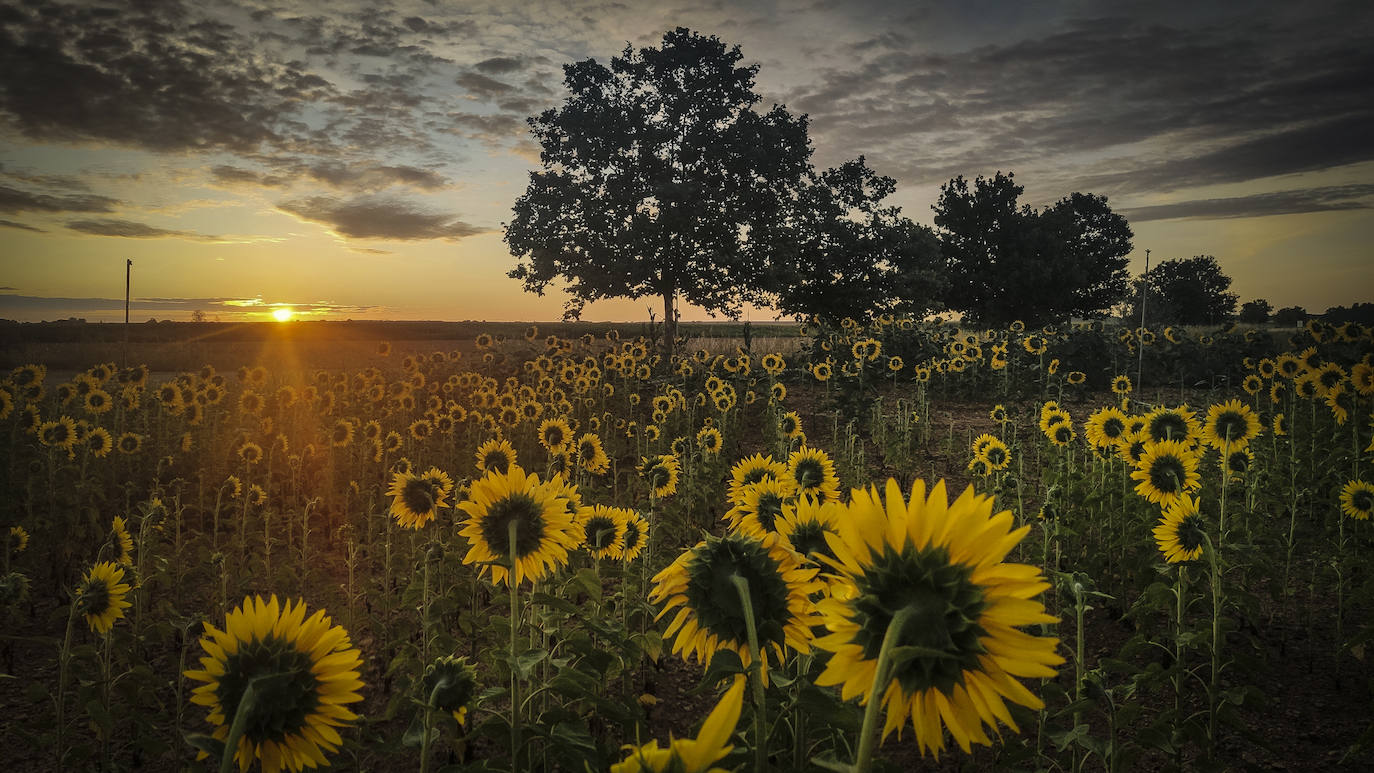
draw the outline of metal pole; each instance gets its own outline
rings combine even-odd
[[[1145,272],[1142,276],[1141,298],[1140,305],[1140,323],[1137,331],[1138,367],[1135,389],[1139,390],[1143,388],[1143,352],[1144,346],[1140,334],[1145,328],[1145,310],[1149,284],[1148,275],[1151,250],[1147,249],[1146,253]]]
[[[124,336],[123,359],[122,367],[127,369],[128,365],[128,354],[130,310],[131,273],[132,259],[126,259],[126,298],[124,328]]]

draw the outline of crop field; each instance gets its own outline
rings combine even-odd
[[[0,713],[10,770],[409,770],[436,771],[1205,770],[1368,769],[1374,765],[1374,619],[1374,336],[1360,324],[1145,330],[1099,323],[980,330],[882,316],[867,326],[688,326],[670,353],[654,325],[329,323],[136,325],[127,344],[118,326],[86,326],[81,338],[40,329],[4,329],[0,386]]]

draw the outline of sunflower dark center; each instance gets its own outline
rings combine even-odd
[[[551,446],[558,446],[564,444],[564,434],[561,427],[553,426],[545,431],[545,439],[547,444]]]
[[[594,550],[604,550],[614,542],[616,534],[616,525],[612,519],[604,516],[593,516],[584,525],[584,533],[585,545]]]
[[[132,451],[137,449],[138,445],[138,440],[133,437],[126,436],[121,438],[120,443],[121,448],[127,451]]]
[[[1368,512],[1374,509],[1374,493],[1366,489],[1359,489],[1352,494],[1351,501],[1352,505],[1358,510],[1364,512]]]
[[[666,466],[661,463],[656,463],[648,469],[647,476],[650,483],[654,488],[661,488],[667,485],[671,479],[671,472]]]
[[[987,604],[981,587],[971,581],[972,567],[951,561],[946,547],[931,547],[919,551],[908,545],[898,554],[888,547],[858,580],[859,595],[849,603],[859,630],[854,637],[866,659],[877,660],[886,631],[898,610],[909,607],[913,612],[902,627],[897,646],[920,648],[920,652],[896,667],[894,675],[908,694],[934,688],[949,696],[955,685],[963,683],[963,672],[979,670],[978,656],[986,652],[979,638],[987,634],[978,622]]]
[[[800,460],[796,468],[795,479],[798,487],[803,490],[818,489],[824,480],[824,468],[820,461],[812,458]]]
[[[311,670],[312,662],[308,654],[300,651],[288,641],[272,636],[264,639],[242,643],[236,653],[226,658],[225,672],[220,678],[216,694],[226,718],[234,717],[248,685],[253,682],[256,695],[245,731],[245,736],[257,743],[269,740],[280,742],[287,734],[299,734],[307,719],[319,706],[318,681]]]
[[[761,492],[755,511],[755,516],[762,528],[766,531],[771,532],[776,531],[776,518],[782,514],[784,501],[776,492]]]
[[[992,446],[987,449],[986,456],[987,462],[994,467],[1000,465],[1007,460],[1007,454],[1006,450],[998,446]]]
[[[1058,443],[1065,444],[1070,441],[1072,433],[1072,429],[1066,425],[1062,424],[1055,428],[1055,438]]]
[[[1203,527],[1204,523],[1201,516],[1197,512],[1184,517],[1179,523],[1176,530],[1178,541],[1181,547],[1189,551],[1197,550],[1203,546],[1205,540]]]
[[[628,521],[625,527],[624,538],[624,550],[628,553],[638,548],[640,539],[642,534],[637,524],[633,521]]]
[[[1340,371],[1333,369],[1320,371],[1318,378],[1324,388],[1329,389],[1333,387],[1341,381],[1343,377]]]
[[[509,541],[509,523],[517,523],[515,554],[518,559],[537,551],[544,543],[545,522],[542,511],[533,498],[526,494],[518,493],[506,496],[491,505],[482,524],[482,535],[495,556],[509,556],[511,552]]]
[[[1227,411],[1219,414],[1214,423],[1214,429],[1218,438],[1222,440],[1237,440],[1243,438],[1247,434],[1248,426],[1244,416],[1238,412],[1232,411]]]
[[[1163,455],[1155,458],[1148,470],[1150,483],[1158,490],[1165,493],[1174,493],[1180,491],[1187,474],[1182,461],[1173,455]]]
[[[584,442],[579,447],[579,458],[584,462],[592,461],[596,456],[597,447],[594,443],[588,442]]]
[[[417,514],[423,514],[432,511],[438,498],[438,493],[434,485],[431,481],[422,478],[407,481],[401,493],[402,501],[410,512]]]
[[[796,428],[796,420],[791,417],[784,417],[782,420],[781,427],[784,434],[792,434]]]
[[[1149,428],[1150,434],[1154,440],[1159,441],[1185,438],[1189,432],[1186,420],[1180,415],[1171,412],[1158,415],[1152,419]]]
[[[503,474],[507,472],[510,462],[509,456],[503,450],[494,450],[489,452],[484,456],[483,461],[486,470],[493,471]]]
[[[687,566],[688,580],[686,591],[689,607],[695,611],[700,627],[726,641],[741,644],[749,641],[741,597],[731,578],[736,575],[746,579],[761,648],[770,643],[781,646],[785,640],[784,629],[793,617],[788,609],[788,587],[782,576],[782,568],[760,543],[750,538],[728,537],[720,539],[709,539]]]
[[[1243,452],[1234,452],[1228,456],[1228,467],[1230,471],[1237,473],[1243,473],[1247,471],[1249,466],[1249,457]]]
[[[1101,427],[1103,435],[1109,439],[1115,439],[1121,436],[1125,429],[1125,423],[1116,417],[1111,417],[1102,423]]]
[[[104,579],[92,579],[81,588],[79,599],[79,609],[83,614],[94,615],[100,615],[106,612],[110,605],[110,587]]]

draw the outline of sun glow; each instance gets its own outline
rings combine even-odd
[[[272,311],[272,315],[275,320],[279,322],[286,322],[292,319],[295,314],[294,310],[288,307],[281,307]]]

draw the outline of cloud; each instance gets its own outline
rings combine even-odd
[[[360,188],[373,190],[395,184],[402,184],[425,190],[438,190],[448,183],[443,176],[433,171],[412,166],[356,165],[329,162],[316,164],[307,168],[306,173],[312,178],[338,188]]]
[[[33,226],[8,220],[0,219],[0,227],[11,228],[21,230],[25,230],[38,233],[46,233],[46,230]]]
[[[136,222],[118,219],[99,219],[70,221],[65,224],[68,229],[91,235],[130,238],[179,238],[198,241],[220,241],[219,237],[186,231],[165,229]]]
[[[356,198],[347,201],[325,195],[282,202],[277,208],[304,220],[326,225],[342,236],[361,239],[418,240],[441,239],[455,241],[492,230],[467,224],[454,216],[424,211],[412,203],[386,198]]]
[[[109,197],[91,194],[63,195],[52,195],[32,192],[0,185],[0,212],[10,213],[27,211],[38,212],[110,212],[119,201]]]
[[[1123,209],[1119,212],[1133,222],[1174,219],[1215,219],[1257,217],[1315,212],[1359,210],[1374,208],[1374,202],[1365,200],[1374,195],[1374,184],[1353,184],[1349,185],[1288,190],[1237,197],[1192,200],[1167,204]]]
[[[527,68],[527,62],[521,57],[493,57],[477,62],[474,66],[479,72],[490,74],[504,74],[521,70]]]
[[[219,183],[229,185],[253,185],[267,187],[283,187],[290,181],[284,176],[268,174],[228,165],[217,165],[210,170],[213,179]]]
[[[503,95],[513,91],[515,87],[509,84],[478,73],[464,73],[456,78],[456,83],[468,90],[470,94],[482,99],[489,99]]]
[[[195,310],[216,311],[232,314],[244,314],[250,311],[286,306],[301,314],[355,313],[376,311],[384,307],[373,305],[341,304],[328,301],[293,301],[285,299],[264,300],[260,297],[248,299],[221,297],[186,298],[182,297],[135,297],[130,302],[130,309],[136,311],[183,311],[188,313]],[[0,312],[34,312],[53,311],[74,314],[107,311],[124,311],[124,299],[87,297],[51,297],[8,294],[13,288],[0,288]]]

